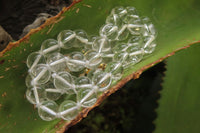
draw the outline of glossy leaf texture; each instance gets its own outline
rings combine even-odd
[[[200,99],[199,95],[200,91],[200,84],[199,80],[200,70],[200,64],[199,60],[200,56],[199,52],[200,50],[200,44],[196,44],[189,48],[181,51],[171,57],[167,61],[167,66],[166,77],[164,78],[163,89],[161,92],[161,98],[159,101],[159,106],[157,110],[158,115],[156,121],[155,120],[156,129],[154,133],[179,133],[177,132],[186,133],[198,133],[200,129],[199,125],[200,121]]]
[[[50,122],[45,122],[38,117],[37,110],[26,100],[25,95],[26,88],[24,80],[27,74],[26,59],[31,52],[39,50],[41,43],[45,40],[51,38],[56,38],[59,32],[66,29],[76,30],[77,29],[83,29],[90,35],[98,35],[99,29],[105,22],[106,17],[107,17],[112,9],[117,6],[134,6],[139,12],[141,16],[148,16],[152,21],[158,31],[157,42],[157,47],[154,53],[148,56],[139,63],[126,70],[123,75],[123,79],[136,72],[139,73],[161,61],[167,57],[173,55],[174,51],[200,40],[200,27],[198,26],[200,22],[200,10],[197,5],[200,4],[199,0],[175,0],[160,1],[158,0],[105,0],[83,0],[80,2],[75,4],[67,10],[65,10],[54,18],[50,18],[46,23],[39,28],[31,31],[31,33],[19,41],[14,43],[11,43],[4,52],[0,53],[0,132],[21,132],[19,133],[28,132],[54,132],[61,129],[67,122],[59,120],[60,119]],[[113,86],[117,84],[113,82]]]

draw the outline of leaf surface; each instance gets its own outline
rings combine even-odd
[[[200,2],[196,0],[191,1],[185,0],[169,0],[165,1],[153,0],[110,0],[83,0],[78,3],[74,2],[70,8],[65,8],[61,13],[54,17],[49,19],[44,25],[32,31],[26,36],[17,42],[11,43],[8,46],[4,51],[0,53],[0,132],[21,132],[19,133],[28,132],[54,132],[58,130],[63,131],[68,127],[79,121],[84,115],[80,114],[77,119],[69,123],[59,120],[48,122],[42,120],[38,117],[37,110],[26,100],[25,95],[26,87],[24,82],[27,72],[27,68],[25,63],[27,57],[31,52],[39,50],[42,42],[47,39],[52,38],[56,38],[59,32],[66,29],[76,30],[77,29],[83,29],[90,35],[98,35],[99,29],[105,22],[106,17],[107,17],[112,9],[117,6],[134,6],[139,12],[141,16],[148,16],[152,21],[158,31],[157,44],[158,45],[154,53],[148,56],[139,63],[126,70],[123,75],[123,79],[119,83],[114,83],[112,88],[108,92],[103,94],[99,99],[95,107],[106,97],[118,89],[133,77],[137,78],[144,70],[154,65],[169,56],[173,55],[175,51],[199,40],[200,40],[200,27],[198,26],[200,22],[200,10],[197,6]],[[94,107],[85,110],[83,114],[87,115],[87,112]]]
[[[200,99],[199,95],[200,91],[200,84],[199,80],[200,70],[199,71],[200,65],[199,59],[200,57],[200,44],[196,44],[189,48],[181,51],[171,57],[167,61],[167,68],[166,77],[164,78],[163,89],[161,92],[161,98],[159,102],[159,107],[157,111],[158,115],[156,121],[155,120],[156,128],[155,133],[180,133],[178,132],[185,133],[198,133],[200,129],[199,125],[200,121]]]

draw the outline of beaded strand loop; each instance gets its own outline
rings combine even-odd
[[[113,81],[117,81],[121,79],[124,70],[133,65],[141,61],[144,56],[153,52],[156,46],[155,40],[156,36],[156,32],[154,26],[148,18],[141,18],[134,7],[117,7],[112,10],[110,15],[107,17],[106,22],[99,30],[99,36],[88,36],[86,32],[82,30],[67,30],[61,31],[58,35],[57,40],[53,39],[48,39],[43,42],[40,50],[30,54],[27,59],[28,75],[26,79],[26,85],[27,87],[26,96],[29,102],[37,106],[39,115],[43,120],[48,121],[54,120],[56,118],[61,118],[69,121],[75,118],[81,110],[81,109],[93,106],[96,102],[99,95],[107,90],[111,85]],[[83,50],[70,52],[69,51],[74,48],[79,48]],[[60,103],[61,99],[64,102]]]

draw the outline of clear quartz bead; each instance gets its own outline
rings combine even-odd
[[[82,30],[75,30],[76,36],[76,41],[73,46],[76,47],[82,47],[86,44],[88,43],[88,37],[86,32]]]
[[[102,71],[102,69],[98,68],[96,69],[92,69],[88,72],[87,76],[91,81],[92,79],[95,74],[96,73],[100,71]]]
[[[84,55],[82,53],[78,52],[74,52],[70,54],[69,57],[67,64],[68,67],[70,71],[74,72],[78,72],[84,69],[85,67],[85,62]]]
[[[41,118],[42,119],[46,121],[50,121],[55,119],[57,114],[56,115],[58,108],[57,102],[56,104],[54,101],[43,101],[39,107],[38,108],[38,113]]]
[[[32,75],[28,74],[26,77],[25,81],[26,85],[28,88],[33,86],[32,83],[33,79]]]
[[[79,102],[80,102],[82,107],[90,107],[96,103],[97,99],[97,97],[96,92],[94,88],[82,88],[78,93],[77,97]]]
[[[100,34],[103,38],[105,36],[110,40],[115,40],[117,38],[118,34],[118,26],[115,25],[111,23],[103,25],[100,29]]]
[[[137,21],[139,24],[139,21],[142,25],[142,22],[139,16],[134,14],[127,14],[123,20],[123,23],[128,24],[136,24]]]
[[[45,93],[44,89],[43,89],[40,87],[35,87],[31,88],[28,88],[26,91],[26,97],[29,102],[33,104],[36,104],[37,102],[41,102],[45,100],[46,96],[45,98]]]
[[[128,22],[128,26],[127,26],[132,36],[133,35],[140,35],[142,33],[144,26],[140,18],[136,15],[127,15],[125,20],[126,22],[127,24]]]
[[[83,77],[78,77],[75,82],[76,87],[76,91],[78,91],[83,88],[87,88],[91,89],[92,86],[91,81],[88,77],[82,76]]]
[[[37,65],[31,69],[31,73],[34,78],[33,80],[33,84],[37,84],[37,85],[41,84],[45,84],[46,83],[50,80],[51,74],[50,70],[48,68],[45,64],[39,64]]]
[[[120,15],[114,14],[110,14],[106,19],[106,23],[109,24],[110,23],[115,25],[120,26],[122,25],[122,21],[119,16]]]
[[[61,97],[62,93],[63,90],[59,89],[56,89],[53,83],[51,82],[46,83],[43,87],[45,90],[46,97],[48,100],[52,100],[55,101],[59,99]]]
[[[95,49],[95,51],[100,53],[101,52],[105,52],[110,50],[111,49],[111,45],[109,41],[106,37],[100,37],[96,38],[96,39],[93,44],[92,47],[94,51]]]
[[[58,36],[57,38],[58,40],[59,45],[64,49],[68,49],[72,47],[76,39],[76,33],[74,31],[68,30],[63,30],[65,31],[61,31]]]
[[[54,88],[48,88],[44,91],[46,91],[46,96],[48,100],[53,100],[54,101],[58,100],[61,96],[62,95],[61,92]]]
[[[125,52],[121,52],[115,53],[114,58],[113,56],[113,60],[119,62],[124,63],[127,59],[129,55],[126,51]]]
[[[74,90],[76,88],[73,88],[74,82],[72,77],[71,74],[70,74],[67,72],[60,72],[57,74],[53,74],[54,82],[54,87],[55,85],[56,89],[60,89],[65,91],[67,94],[71,94],[75,93]]]
[[[136,36],[132,36],[128,41],[128,45],[131,46],[140,46],[140,47],[144,44],[142,36],[138,35],[140,36],[137,35]]]
[[[29,69],[30,67],[30,69],[37,65],[38,64],[45,63],[45,57],[41,54],[39,53],[41,52],[34,52],[30,54],[27,59],[27,65]]]
[[[132,46],[128,48],[127,51],[129,54],[128,60],[129,64],[135,64],[142,60],[144,53],[143,47],[142,49],[140,46]]]
[[[101,64],[99,65],[107,64],[107,63],[112,62],[114,55],[113,51],[111,49],[110,51],[103,53],[100,54],[102,58],[103,59]],[[102,63],[103,63],[104,64],[102,64]]]
[[[57,40],[52,39],[48,39],[44,41],[41,46],[41,50],[44,56],[45,55],[46,56],[50,54],[55,52],[59,52],[60,50],[60,46],[58,44]]]
[[[117,39],[117,40],[122,41],[127,39],[129,35],[129,30],[128,29],[127,24],[122,25],[119,29]]]
[[[130,15],[137,15],[138,14],[136,9],[133,7],[128,6],[127,8],[126,6],[127,14]]]
[[[115,53],[119,53],[123,51],[127,51],[126,50],[128,47],[127,43],[120,43],[116,44],[116,45],[113,49],[114,54]]]
[[[96,36],[89,36],[88,39],[88,43],[85,44],[85,49],[87,50],[92,49],[92,45],[94,42],[98,37]]]
[[[99,53],[98,53],[95,51],[92,50],[88,51],[85,55],[86,63],[86,67],[92,69],[98,67],[101,62],[102,62],[102,58]]]
[[[155,49],[156,47],[155,36],[151,35],[147,36],[144,36],[144,47],[143,45],[144,49],[144,51],[147,55],[148,54],[152,53]]]
[[[144,24],[144,29],[143,34],[144,36],[148,36],[149,34],[152,35],[156,36],[157,34],[154,26],[148,17],[144,17],[143,19],[142,17],[142,20]]]
[[[112,77],[111,79],[112,75],[109,73],[108,73],[101,71],[98,70],[97,73],[96,71],[92,79],[92,82],[99,87],[99,91],[103,91],[107,90],[110,86],[112,81]]]
[[[120,62],[113,62],[109,63],[106,67],[105,72],[110,73],[112,73],[112,77],[114,80],[118,80],[121,79],[123,70],[122,63]]]
[[[120,6],[118,7],[114,7],[116,8],[112,9],[111,14],[115,14],[119,15],[119,17],[123,20],[126,15],[127,15],[127,11],[124,7]]]
[[[69,100],[65,100],[67,101],[62,102],[60,106],[59,107],[59,111],[62,119],[67,120],[69,121],[74,119],[78,114],[79,113],[79,109],[76,102]]]
[[[67,65],[66,61],[65,56],[59,53],[54,53],[50,54],[47,58],[47,63],[51,69],[51,71],[55,72],[64,71],[66,69]]]

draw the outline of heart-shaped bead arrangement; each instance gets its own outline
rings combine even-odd
[[[140,18],[135,8],[133,7],[117,7],[112,10],[110,15],[107,17],[105,25],[102,26],[99,31],[99,36],[88,36],[86,32],[82,30],[65,30],[60,32],[56,40],[52,39],[48,39],[43,42],[39,51],[30,54],[27,59],[27,65],[29,69],[26,81],[27,88],[26,95],[27,99],[38,108],[39,116],[46,121],[50,121],[56,118],[61,118],[69,121],[75,118],[82,109],[93,106],[97,100],[99,95],[106,91],[111,85],[113,81],[121,80],[123,70],[141,61],[145,54],[151,54],[154,50],[156,46],[155,40],[156,36],[156,33],[153,25],[148,18]],[[69,52],[65,52],[75,48],[83,50]]]

